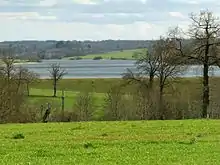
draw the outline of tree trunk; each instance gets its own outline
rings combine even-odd
[[[29,90],[29,83],[26,84],[27,92],[27,96],[29,96],[30,95]]]
[[[209,74],[208,76],[209,67],[207,63],[205,63],[203,67],[204,67],[203,70],[203,105],[202,114],[202,118],[207,118],[208,114],[209,98]]]
[[[208,117],[208,113],[209,99],[209,75],[208,70],[209,72],[209,66],[208,61],[209,63],[209,56],[208,58],[209,52],[209,41],[207,40],[205,49],[205,53],[203,65],[203,103],[202,114],[202,118],[206,118]],[[208,31],[206,27],[206,33],[208,36]]]
[[[54,92],[53,97],[56,97],[57,89],[57,82],[58,81],[54,80]]]
[[[17,94],[19,91],[21,83],[19,78],[17,86]]]
[[[8,85],[10,82],[10,73],[11,72],[7,71],[7,79]]]
[[[160,120],[164,120],[165,118],[164,114],[163,99],[163,91],[164,87],[163,80],[163,75],[160,79],[159,94],[159,110]]]
[[[154,75],[150,75],[149,82],[149,87],[151,90],[153,85],[154,79]]]
[[[164,109],[163,104],[163,88],[164,87],[160,86],[159,99],[159,108],[160,116],[160,120],[164,120],[165,116],[164,118],[164,111],[163,107]]]

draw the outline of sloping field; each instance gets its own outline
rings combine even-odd
[[[96,54],[89,54],[85,56],[79,56],[83,59],[92,59],[96,57],[102,57],[102,59],[112,59],[110,58],[117,59],[128,59],[126,60],[134,59],[133,55],[134,55],[135,52],[140,51],[142,50],[140,49],[132,49],[134,50],[130,50],[116,51],[111,52]],[[69,59],[72,59],[72,57],[69,57]]]

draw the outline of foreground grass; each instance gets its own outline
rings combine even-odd
[[[157,165],[169,165],[173,164],[177,165],[217,165],[220,161],[220,138],[220,122],[212,120],[189,120],[187,121],[147,121],[125,122],[99,122],[77,123],[59,123],[37,124],[17,124],[0,125],[0,164],[5,165],[11,165],[18,164],[22,165],[29,164],[65,165],[72,164],[90,165],[105,164],[120,164],[131,165],[135,164],[142,165],[148,164]]]

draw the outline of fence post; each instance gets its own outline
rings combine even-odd
[[[47,104],[48,106],[43,117],[43,122],[46,123],[47,123],[47,118],[49,117],[51,110],[51,104],[49,103]]]

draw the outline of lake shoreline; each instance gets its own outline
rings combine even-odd
[[[50,65],[53,63],[59,63],[61,68],[66,70],[68,74],[63,77],[65,79],[104,79],[102,78],[109,79],[118,79],[122,78],[123,73],[126,73],[128,68],[135,72],[136,68],[135,67],[135,61],[129,60],[43,60],[40,62],[32,62],[16,63],[16,67],[22,66],[38,74],[41,79],[49,79],[50,77],[49,73]],[[187,67],[187,68],[183,73],[178,75],[177,77],[194,77],[192,78],[198,77],[202,77],[202,66],[200,65],[192,65]],[[209,74],[210,72],[210,77],[219,77],[220,75],[220,69],[217,67],[212,66],[213,69],[210,69]]]
[[[63,80],[81,80],[79,79],[83,80],[87,79],[88,80],[95,79],[93,80],[98,80],[103,79],[101,80],[106,79],[110,79],[121,80],[124,78],[120,77],[122,78],[116,77],[75,77],[71,78],[63,78]],[[193,77],[179,77],[176,79],[180,78],[178,79],[195,79],[204,78],[201,76],[197,76]],[[51,80],[51,78],[38,78],[41,80]],[[220,78],[220,76],[210,76],[210,78]],[[157,79],[156,77],[155,79]]]

